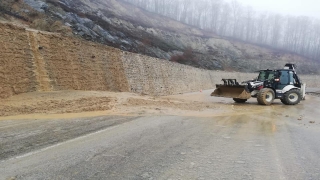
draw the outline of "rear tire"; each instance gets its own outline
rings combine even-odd
[[[234,98],[232,99],[237,103],[244,103],[248,100],[246,99],[244,99]]]
[[[271,105],[273,102],[275,98],[275,94],[273,90],[269,88],[264,88],[259,91],[257,96],[257,100],[260,105]]]
[[[288,105],[287,103],[284,99],[280,99],[283,104]]]
[[[298,89],[291,89],[291,90],[285,93],[283,97],[283,99],[281,99],[281,102],[286,105],[295,105],[299,103],[302,99],[301,91]]]

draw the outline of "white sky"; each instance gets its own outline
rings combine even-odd
[[[238,0],[238,2],[239,2],[245,6],[249,5],[253,7],[253,9],[257,10],[258,11],[268,11],[278,13],[285,15],[293,15],[297,16],[301,15],[313,17],[320,18],[320,0]]]

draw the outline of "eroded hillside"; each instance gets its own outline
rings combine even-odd
[[[308,59],[294,54],[273,49],[258,46],[220,37],[210,32],[206,32],[196,28],[168,18],[150,13],[132,5],[122,1],[110,0],[95,0],[97,1],[83,0],[78,1],[72,0],[36,0],[12,1],[11,4],[8,0],[7,7],[13,7],[5,10],[2,9],[2,16],[5,20],[14,21],[18,20],[24,22],[25,25],[42,30],[58,32],[71,36],[76,36],[115,47],[125,51],[134,52],[206,69],[215,69],[233,71],[251,72],[259,69],[272,68],[281,68],[284,63],[290,62],[298,64],[300,73],[313,74],[319,74],[319,64]]]

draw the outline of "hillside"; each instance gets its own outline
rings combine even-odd
[[[207,32],[163,16],[153,14],[142,9],[122,1],[110,0],[82,0],[78,1],[72,0],[27,0],[21,1],[9,0],[5,2],[0,2],[1,20],[14,22],[24,26],[42,30],[61,33],[67,36],[73,36],[115,47],[125,51],[133,52],[206,69],[248,72],[268,68],[281,68],[284,63],[290,62],[298,64],[300,73],[311,74],[320,74],[319,67],[319,63],[298,55],[266,47],[262,47],[218,36],[211,32]]]

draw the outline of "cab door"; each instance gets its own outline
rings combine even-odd
[[[290,71],[282,70],[284,71],[280,71],[279,74],[279,79],[280,79],[276,86],[276,89],[282,90],[285,86],[292,84],[293,86],[293,73],[294,72]]]

